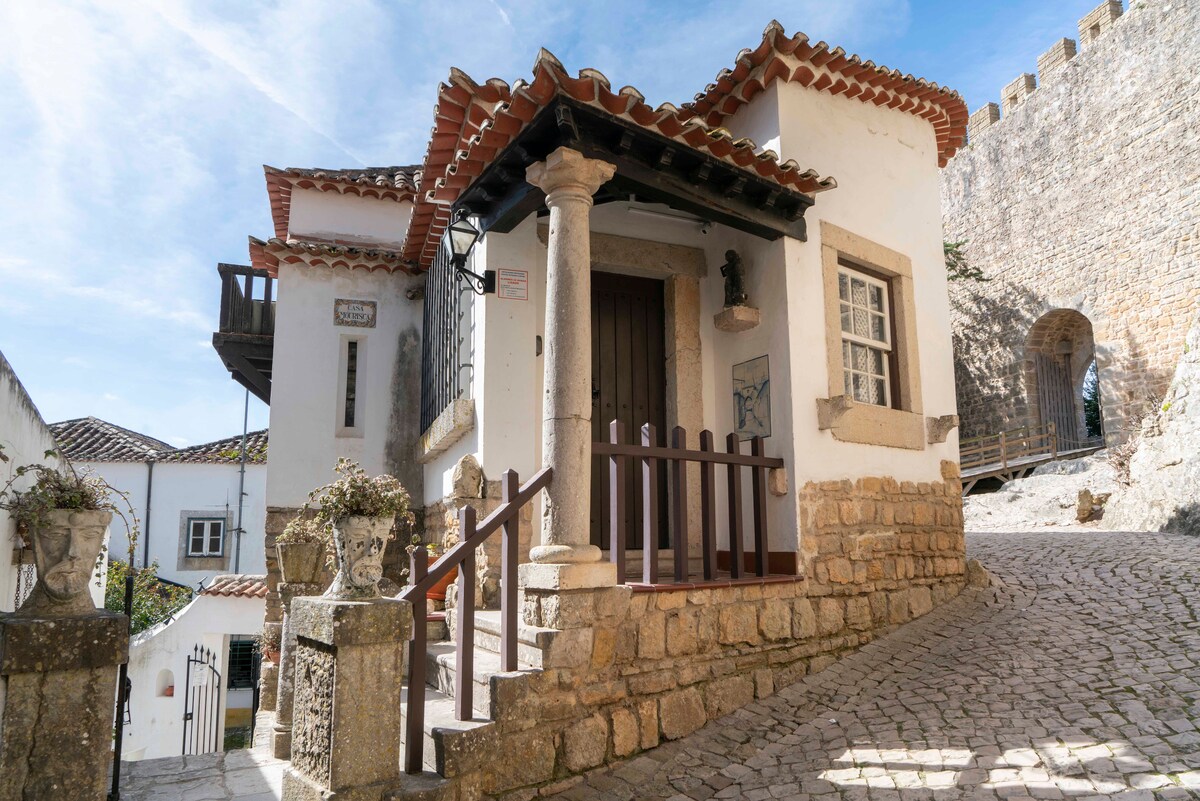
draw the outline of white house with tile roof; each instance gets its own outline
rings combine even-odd
[[[266,573],[263,543],[267,447],[267,431],[250,432],[247,441],[244,475],[241,459],[241,435],[178,449],[164,442],[93,417],[58,422],[50,426],[62,452],[75,466],[91,469],[127,496],[142,528],[132,561],[139,566],[157,562],[159,577],[195,588],[217,575],[231,572]],[[114,525],[110,553],[114,559],[128,560],[128,540]],[[243,493],[239,504],[239,485]]]
[[[131,638],[128,674],[131,686],[121,758],[130,761],[220,750],[227,728],[250,726],[254,683],[257,679],[259,658],[253,636],[261,630],[267,592],[264,575],[223,575],[212,578],[206,588],[175,616]],[[189,711],[193,719],[184,720]]]
[[[634,702],[695,707],[716,681],[739,682],[741,698],[795,678],[819,655],[927,611],[959,592],[965,576],[952,355],[937,172],[964,141],[968,112],[958,93],[772,24],[689,103],[649,106],[642,94],[591,69],[571,72],[545,49],[520,81],[476,80],[456,69],[437,90],[434,126],[423,161],[408,167],[344,170],[264,168],[274,235],[249,241],[250,267],[222,266],[222,311],[214,345],[234,378],[271,404],[272,459],[266,489],[268,548],[311,488],[325,482],[338,456],[399,476],[423,510],[422,534],[433,542],[460,535],[458,509],[465,504],[520,520],[518,562],[501,575],[496,535],[478,554],[479,603],[519,605],[523,625],[562,631],[579,628],[611,646],[572,673],[576,686],[622,686],[620,700],[570,700],[614,744]],[[544,777],[486,786],[491,794],[587,768],[630,750],[566,754],[556,717]],[[499,478],[510,468],[532,484],[513,505],[502,504]],[[452,255],[447,229],[465,219],[480,236]],[[431,656],[440,692],[458,691],[440,681],[460,657]],[[716,699],[686,720],[690,728],[728,708]],[[625,685],[626,674],[648,671],[663,681]],[[471,549],[462,548],[432,568],[446,573]],[[695,623],[720,612],[721,638]],[[640,743],[681,733],[665,721]],[[501,710],[493,710],[500,742],[508,735]],[[406,592],[421,600],[433,574]],[[278,624],[281,608],[270,599],[267,619]]]

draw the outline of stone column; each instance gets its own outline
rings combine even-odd
[[[616,571],[610,563],[602,563],[600,550],[590,543],[591,439],[591,270],[589,216],[594,192],[615,174],[614,164],[587,158],[573,149],[559,147],[542,162],[528,166],[526,179],[546,192],[546,204],[550,211],[547,268],[542,457],[543,465],[554,467],[554,477],[543,498],[542,543],[530,550],[531,564],[522,565],[521,583],[523,587],[553,590],[614,585]]]
[[[405,654],[413,623],[410,603],[389,597],[359,602],[305,597],[292,600],[288,621],[295,638],[295,676],[290,765],[285,769],[283,797],[289,801],[375,801],[400,784],[401,682],[405,674]]]
[[[128,659],[128,620],[124,615],[101,611],[88,616],[46,618],[0,614],[0,799],[104,799],[111,756],[118,666]]]

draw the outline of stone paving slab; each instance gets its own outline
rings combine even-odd
[[[257,748],[212,754],[128,762],[122,764],[121,801],[278,801],[282,795],[282,775],[285,762],[275,759],[266,749]]]
[[[710,724],[697,733],[625,762],[593,771],[553,798],[607,801],[741,799],[751,801],[950,801],[960,799],[1119,799],[1129,801],[1200,799],[1200,538],[1087,531],[968,535],[968,547],[1006,586],[972,591],[795,685]]]

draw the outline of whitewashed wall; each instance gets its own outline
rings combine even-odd
[[[265,599],[200,595],[169,623],[161,624],[134,637],[130,647],[129,677],[132,683],[129,708],[132,722],[124,729],[123,759],[129,761],[181,755],[187,659],[196,645],[211,649],[218,657],[217,667],[225,683],[228,671],[228,649],[230,635],[249,635],[261,632],[265,610]],[[224,711],[227,706],[237,707],[241,701],[237,694],[231,699],[222,685],[218,742],[223,741]],[[174,696],[166,696],[164,688],[168,684],[174,687]]]
[[[352,243],[363,243],[369,246],[396,249],[402,244],[413,207],[411,202],[364,198],[356,195],[310,189],[293,189],[288,224],[290,238],[309,238]]]
[[[33,402],[4,356],[0,352],[0,443],[8,462],[0,462],[0,487],[8,483],[18,466],[40,464],[58,467],[63,463],[55,456],[46,457],[46,452],[57,450],[57,443]],[[12,563],[11,556],[15,539],[15,525],[6,511],[0,509],[0,612],[14,611],[19,569]],[[93,581],[90,586],[93,600],[99,607],[104,606],[103,573],[100,582]],[[16,480],[12,487],[17,490],[27,489],[32,483],[34,477],[27,475]],[[110,526],[110,533],[120,525]],[[26,567],[27,574],[32,575],[32,569]]]
[[[213,576],[224,573],[265,574],[264,536],[267,465],[247,463],[242,514],[243,534],[239,558],[235,560],[239,464],[228,464],[159,462],[154,464],[149,519],[146,515],[147,463],[79,463],[102,476],[115,488],[127,494],[141,527],[141,540],[137,543],[134,564],[145,565],[146,546],[149,542],[149,562],[158,561],[160,577],[195,588],[202,580],[206,585]],[[204,512],[206,516],[227,518],[224,566],[208,565],[184,557],[186,545],[183,521],[188,512]],[[113,558],[125,561],[128,557],[128,542],[124,526],[117,520],[111,528],[110,552]]]
[[[421,496],[421,472],[414,459],[419,422],[421,301],[407,299],[405,291],[424,282],[400,273],[284,264],[280,267],[272,381],[270,467],[267,480],[267,506],[292,508],[304,504],[308,491],[333,479],[332,469],[340,456],[356,460],[371,473],[393,472],[418,500]],[[365,340],[358,368],[359,395],[363,398],[361,434],[339,434],[344,377],[339,369],[343,343],[348,337]],[[376,301],[376,328],[334,326],[334,302],[336,298]]]

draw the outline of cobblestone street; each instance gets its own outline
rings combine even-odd
[[[684,738],[629,761],[597,771],[555,797],[563,799],[788,799],[888,801],[892,799],[1168,799],[1200,799],[1200,540],[1181,536],[1089,532],[968,535],[968,551],[1004,582],[1007,588],[973,591],[827,669]]]

